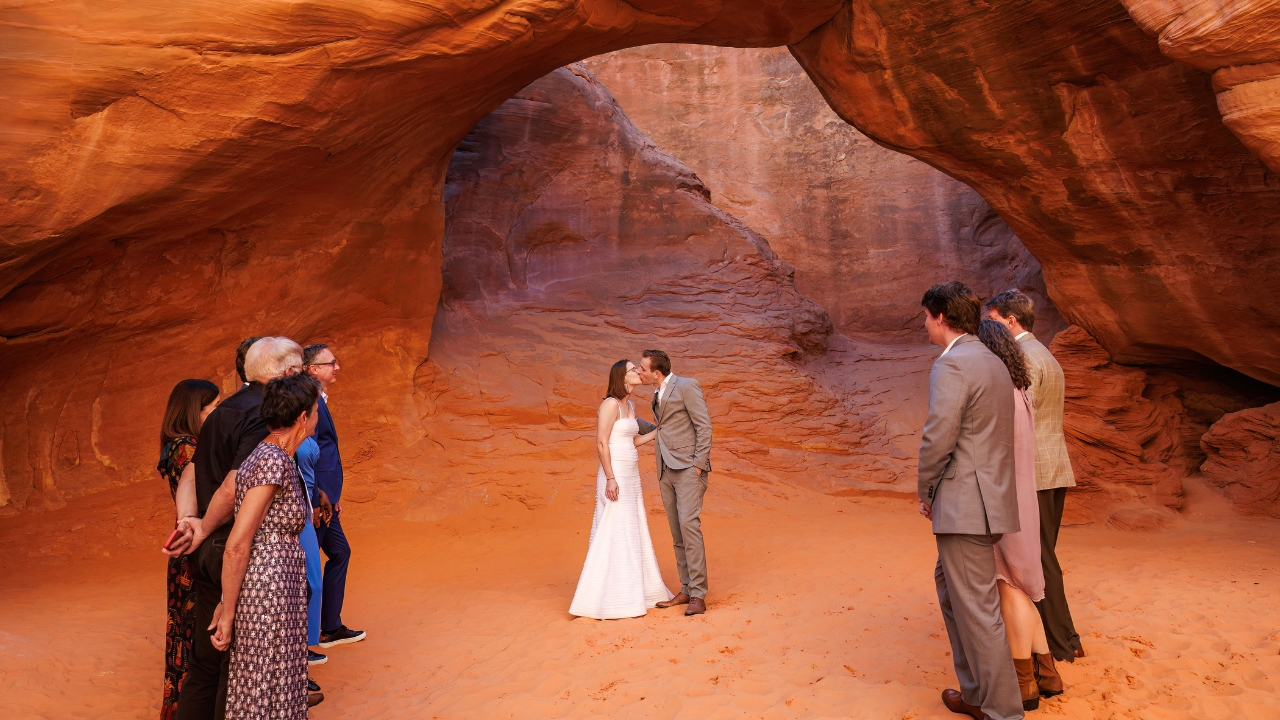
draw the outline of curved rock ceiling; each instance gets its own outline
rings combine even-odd
[[[680,3],[662,0],[615,2],[156,2],[122,4],[41,3],[0,10],[0,337],[0,508],[60,505],[63,494],[148,476],[155,409],[177,378],[216,375],[232,389],[230,350],[242,336],[271,332],[337,342],[353,368],[342,391],[353,426],[363,426],[356,462],[410,455],[424,432],[413,407],[414,379],[425,359],[441,283],[444,175],[455,146],[476,122],[532,81],[571,61],[624,47],[659,42],[790,47],[836,112],[876,141],[924,160],[981,192],[1040,261],[1049,290],[1066,318],[1087,328],[1118,362],[1209,359],[1271,383],[1280,382],[1280,310],[1273,301],[1280,180],[1236,138],[1267,158],[1267,94],[1255,94],[1249,113],[1226,110],[1208,75],[1175,59],[1157,21],[1137,25],[1116,1],[978,3],[956,0],[793,0]],[[1268,87],[1255,67],[1247,83],[1225,69],[1213,76],[1224,87]]]

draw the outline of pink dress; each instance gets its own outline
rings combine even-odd
[[[1040,524],[1035,475],[1035,434],[1033,405],[1026,390],[1015,390],[1015,420],[1014,443],[1016,487],[1021,532],[1005,534],[995,547],[997,578],[1022,591],[1033,601],[1041,601],[1045,595],[1045,584],[1041,560]]]

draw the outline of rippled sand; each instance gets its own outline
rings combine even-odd
[[[392,496],[347,508],[346,527],[354,549],[344,621],[369,633],[367,642],[330,649],[330,662],[312,671],[328,697],[312,718],[951,718],[937,695],[954,681],[932,584],[933,547],[926,523],[904,499],[830,497],[777,485],[714,480],[705,517],[711,586],[709,614],[686,620],[680,610],[652,611],[645,618],[602,622],[567,615],[591,521],[588,488],[568,488],[548,507],[533,512],[516,503],[477,507],[439,522],[404,522],[404,503]],[[1061,669],[1069,690],[1028,717],[1109,718],[1280,718],[1280,571],[1280,521],[1220,517],[1143,534],[1086,525],[1064,529],[1061,550],[1072,605],[1090,656]],[[164,560],[147,542],[164,536],[166,496],[134,486],[54,513],[0,520],[0,718],[153,718],[159,706],[164,613]],[[652,485],[646,489],[652,530],[665,576],[676,584],[668,531]]]

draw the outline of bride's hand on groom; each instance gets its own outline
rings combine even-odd
[[[616,481],[611,478],[607,480],[605,491],[606,498],[611,501],[617,501],[619,497],[619,487]]]

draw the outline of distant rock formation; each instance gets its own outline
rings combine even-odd
[[[1249,512],[1280,516],[1280,403],[1273,403],[1265,406],[1246,409],[1226,415],[1216,422],[1201,438],[1200,445],[1207,458],[1202,467],[1202,472],[1211,485],[1221,489],[1239,507]]]
[[[666,44],[626,49],[583,61],[609,89],[637,126],[661,147],[692,167],[711,190],[711,203],[738,217],[765,237],[775,251],[796,267],[796,288],[827,310],[839,332],[871,340],[926,343],[920,299],[927,287],[936,282],[959,278],[985,297],[1016,286],[1037,302],[1037,333],[1047,341],[1066,324],[1047,296],[1039,264],[975,190],[910,157],[881,147],[839,118],[785,49],[746,49]]]

